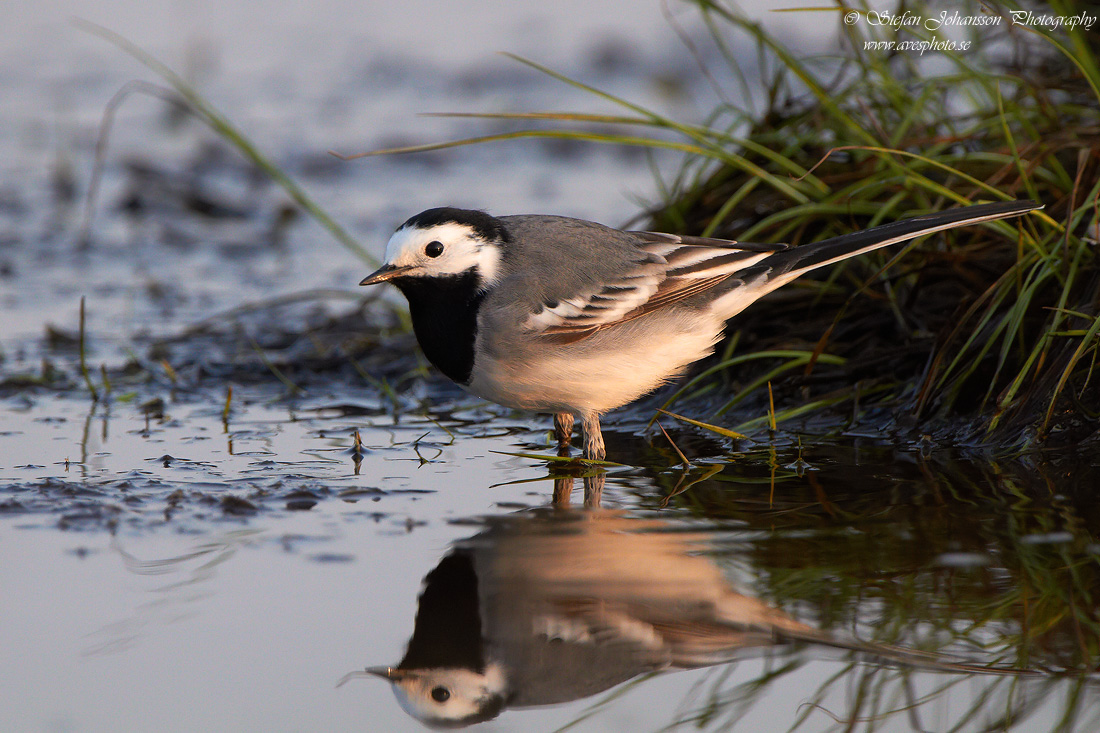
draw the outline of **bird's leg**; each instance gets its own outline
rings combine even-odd
[[[571,443],[572,433],[574,422],[574,414],[567,412],[562,412],[554,414],[554,423],[556,436],[558,444],[559,455],[568,455],[569,450]]]
[[[602,461],[606,456],[606,450],[600,426],[600,419],[598,413],[588,413],[583,415],[584,451],[584,457],[590,460]]]

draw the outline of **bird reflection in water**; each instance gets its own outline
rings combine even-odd
[[[862,652],[897,662],[969,671],[985,671],[931,661],[937,657],[891,647],[839,641],[736,589],[704,551],[706,536],[684,532],[663,521],[633,518],[611,511],[573,511],[559,507],[490,518],[484,531],[457,544],[426,578],[411,639],[403,659],[394,667],[375,667],[346,675],[342,683],[353,677],[376,676],[390,681],[400,705],[411,715],[431,726],[459,727],[492,719],[503,710],[567,702],[591,696],[645,673],[660,670],[697,668],[728,662],[747,651],[803,641]],[[586,480],[586,503],[598,502],[599,480]],[[569,495],[569,480],[559,480],[555,493],[559,500]]]

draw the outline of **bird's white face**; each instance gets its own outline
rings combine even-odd
[[[392,680],[394,693],[403,709],[412,716],[430,725],[437,725],[462,721],[472,722],[494,716],[499,710],[505,685],[502,673],[496,665],[490,665],[483,674],[461,668],[420,670],[407,672]]]
[[[484,240],[470,225],[452,222],[448,222],[423,228],[412,226],[398,229],[388,242],[385,255],[385,265],[406,277],[435,277],[462,274],[472,269],[478,274],[480,286],[484,288],[494,282],[498,276],[501,253],[498,243]]]

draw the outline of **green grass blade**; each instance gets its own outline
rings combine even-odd
[[[232,144],[248,159],[285,190],[296,203],[328,231],[337,241],[370,266],[377,267],[379,262],[348,234],[346,230],[314,202],[294,180],[265,155],[227,118],[219,112],[196,90],[168,66],[122,36],[102,26],[78,18],[75,22],[81,29],[110,43],[130,55],[167,82],[199,116],[203,120],[224,139]]]
[[[690,418],[658,408],[657,412],[706,430],[725,437],[738,440],[747,439],[747,435],[719,426],[707,423]]]

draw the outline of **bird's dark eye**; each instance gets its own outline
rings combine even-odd
[[[438,686],[431,690],[430,694],[433,700],[440,703],[447,701],[451,695],[450,691],[446,687]]]
[[[442,243],[438,241],[431,241],[426,246],[424,251],[427,256],[433,258],[440,256],[444,252],[444,247]],[[442,689],[441,687],[436,689]]]

